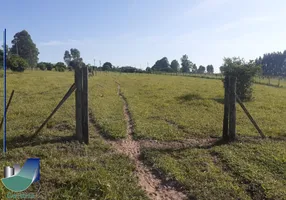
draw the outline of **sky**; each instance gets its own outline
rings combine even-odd
[[[109,61],[115,66],[132,66],[144,69],[148,66],[152,67],[156,61],[166,56],[171,64],[172,59],[180,60],[183,54],[187,54],[190,60],[198,66],[203,65],[213,64],[215,72],[219,72],[219,68],[222,64],[224,57],[239,56],[247,60],[255,58],[269,52],[286,50],[286,11],[286,0],[280,0],[155,0],[84,0],[80,1],[68,0],[51,0],[47,1],[31,0],[22,1],[16,0],[3,0],[1,4],[0,21],[0,30],[7,29],[7,40],[10,47],[14,34],[26,29],[30,34],[39,51],[39,61],[52,62],[63,62],[64,51],[73,48],[79,49],[84,62],[99,65],[99,61],[103,63]]]

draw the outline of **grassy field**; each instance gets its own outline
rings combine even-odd
[[[237,132],[240,140],[232,144],[205,144],[200,141],[221,136],[222,132],[223,106],[223,88],[221,80],[196,78],[192,77],[139,74],[99,73],[89,79],[89,108],[95,119],[97,128],[101,130],[103,137],[96,133],[92,123],[90,123],[91,142],[88,146],[72,141],[75,127],[74,108],[74,94],[56,114],[36,139],[30,141],[30,137],[57,104],[73,82],[73,72],[54,72],[28,71],[23,73],[8,73],[8,93],[15,89],[15,95],[8,113],[7,131],[8,135],[8,154],[0,162],[1,166],[10,166],[16,163],[22,164],[29,157],[41,157],[41,188],[38,199],[148,199],[143,191],[138,185],[138,181],[134,174],[135,166],[132,160],[125,156],[116,152],[104,139],[118,140],[126,137],[126,125],[123,110],[123,102],[118,93],[118,82],[120,85],[121,91],[126,98],[134,124],[134,138],[139,141],[154,140],[161,142],[167,142],[197,140],[197,144],[186,147],[175,147],[160,148],[156,145],[151,148],[143,148],[142,158],[145,164],[167,178],[178,182],[191,199],[286,199],[286,126],[285,122],[286,114],[286,87],[278,88],[255,84],[254,89],[255,101],[244,103],[265,134],[272,137],[264,140],[258,138],[258,134],[238,104],[237,107]],[[3,200],[8,191],[0,184],[0,195]],[[38,185],[34,185],[30,190],[37,191]]]
[[[133,175],[134,165],[127,157],[117,153],[96,134],[94,127],[90,124],[91,143],[87,146],[72,140],[75,128],[75,122],[74,95],[71,96],[49,122],[37,138],[31,141],[30,137],[50,113],[70,87],[74,80],[73,73],[69,72],[61,73],[57,72],[28,71],[23,73],[9,73],[7,79],[8,95],[14,88],[15,94],[8,112],[7,123],[7,148],[8,153],[5,157],[1,154],[0,164],[2,167],[7,166],[12,166],[17,163],[22,165],[25,160],[30,157],[40,157],[41,161],[41,188],[37,199],[146,199],[145,195],[137,185],[136,177]],[[104,76],[94,78],[94,83],[100,82],[106,86],[100,91],[100,88],[93,88],[93,83],[90,84],[90,102],[90,106],[100,122],[110,132],[116,136],[121,137],[124,133],[126,128],[122,122],[122,108],[122,102],[112,98],[116,96],[116,86],[112,94]],[[0,199],[5,199],[8,192],[0,183]],[[29,188],[30,192],[34,192],[38,191],[39,184]],[[1,105],[3,105],[3,98],[1,98]],[[2,136],[1,138],[1,152],[2,150]],[[92,89],[101,92],[92,92]],[[104,104],[100,100],[104,98]],[[103,94],[102,98],[99,94]]]
[[[122,86],[122,90],[127,98],[135,122],[136,130],[136,136],[139,138],[144,138],[162,140],[183,140],[187,138],[217,136],[221,135],[223,112],[223,86],[222,81],[216,80],[175,76],[153,75],[123,75],[115,76]],[[254,84],[254,101],[245,103],[245,105],[265,134],[272,137],[286,136],[286,125],[283,119],[286,119],[286,103],[285,105],[286,92],[286,88],[276,88]],[[237,105],[237,131],[239,135],[255,136],[257,133],[255,129],[240,107]]]

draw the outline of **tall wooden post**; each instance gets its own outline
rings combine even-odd
[[[236,136],[236,77],[230,77],[229,86],[229,140],[231,141],[235,140]]]
[[[82,72],[80,64],[79,65],[75,67],[75,82],[76,88],[75,97],[76,115],[76,136],[79,141],[82,141],[83,137],[82,132],[82,106],[81,108],[82,102],[82,82],[83,84],[82,77]]]
[[[223,127],[223,140],[228,141],[229,139],[229,131],[228,127],[229,123],[228,125],[229,117],[229,78],[227,75],[224,80],[225,93],[224,96],[224,110]]]
[[[88,69],[85,65],[82,69],[82,89],[82,102],[81,100],[82,106],[82,131],[83,141],[87,144],[89,143],[89,139],[88,124],[89,119],[88,118]]]

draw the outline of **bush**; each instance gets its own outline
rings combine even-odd
[[[37,68],[38,68],[44,71],[45,69],[46,71],[46,64],[43,62],[41,62],[37,64]]]
[[[16,55],[13,55],[9,57],[7,61],[7,67],[11,69],[12,71],[23,72],[27,67],[28,69],[28,64],[26,60]]]
[[[236,93],[242,101],[249,101],[253,99],[252,96],[252,90],[253,92],[252,85],[254,80],[254,76],[261,70],[260,66],[257,66],[254,61],[249,61],[248,63],[238,57],[233,57],[235,58],[224,58],[224,65],[220,68],[225,77],[229,76],[233,76],[237,78],[236,91]]]
[[[56,71],[63,72],[65,71],[66,67],[64,63],[62,62],[58,62],[58,64],[57,62],[55,66],[54,66]]]
[[[53,69],[54,65],[51,63],[45,63],[46,67],[47,70],[50,71]]]

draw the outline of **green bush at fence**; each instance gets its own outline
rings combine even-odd
[[[252,85],[254,81],[254,76],[261,70],[260,66],[257,66],[254,61],[245,62],[244,60],[238,57],[233,57],[235,58],[224,58],[224,63],[222,67],[221,68],[222,73],[226,76],[225,77],[229,76],[233,76],[237,78],[236,92],[239,97],[242,101],[249,101],[253,99],[252,94]]]

